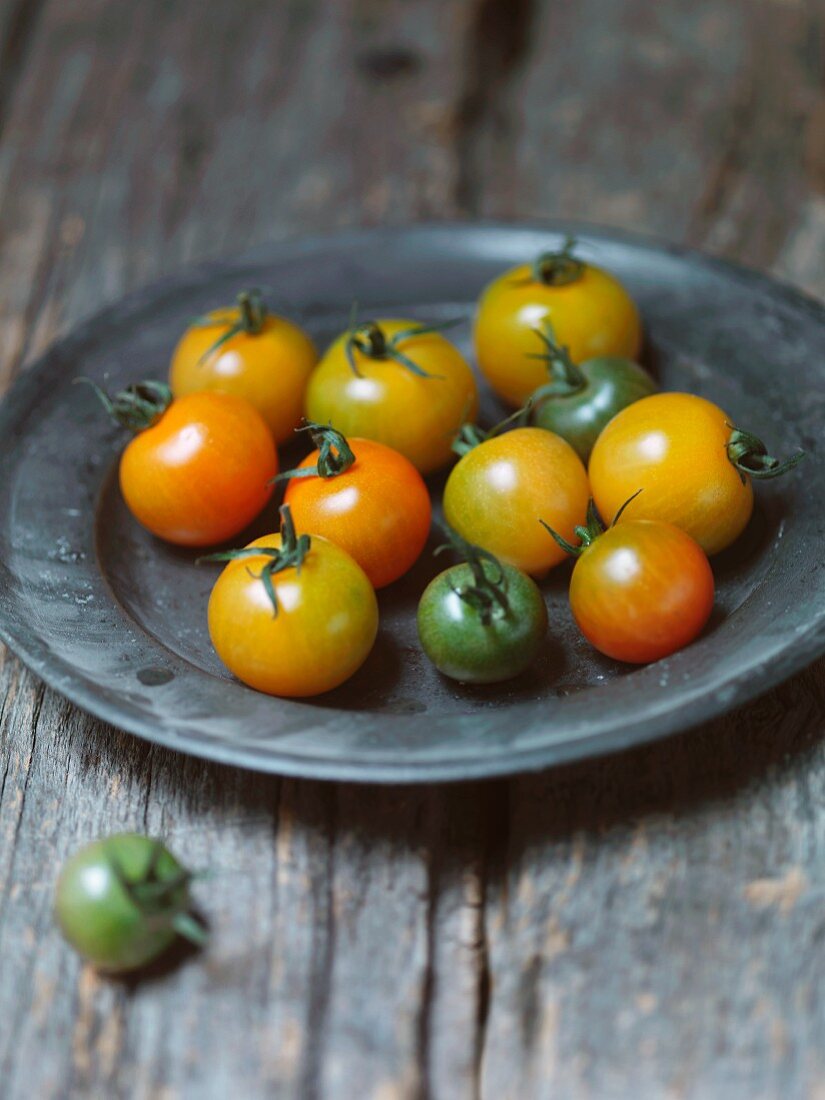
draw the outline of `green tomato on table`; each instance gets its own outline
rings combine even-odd
[[[84,958],[98,969],[111,973],[131,971],[147,964],[164,952],[180,934],[200,947],[207,940],[204,928],[189,912],[191,875],[160,841],[139,834],[123,833],[95,841],[81,848],[64,865],[57,884],[55,913],[64,937]]]

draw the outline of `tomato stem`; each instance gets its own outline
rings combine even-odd
[[[100,386],[88,377],[79,377],[74,381],[91,387],[113,420],[119,425],[136,432],[144,430],[155,424],[166,411],[173,399],[170,387],[164,383],[153,380],[145,380],[131,385],[111,396]]]
[[[506,590],[506,576],[500,562],[492,553],[465,540],[452,529],[447,528],[447,536],[450,541],[434,550],[436,555],[451,549],[457,553],[469,565],[473,575],[473,583],[452,588],[456,595],[478,611],[483,626],[489,626],[496,612],[506,614],[510,608]],[[491,577],[487,568],[491,566],[494,572]]]
[[[461,318],[454,318],[445,322],[429,324],[415,323],[409,328],[398,332],[389,338],[376,321],[356,322],[354,310],[346,335],[345,352],[349,366],[356,376],[362,377],[355,356],[355,350],[366,357],[377,361],[389,359],[421,378],[439,379],[443,376],[428,373],[401,350],[401,344],[412,338],[442,331],[459,323]]]
[[[239,292],[236,299],[238,314],[236,321],[227,323],[226,329],[200,357],[198,361],[198,367],[202,364],[230,340],[241,333],[249,335],[257,335],[261,333],[269,313],[260,290],[254,288]],[[213,316],[207,315],[194,322],[196,327],[211,327],[218,323]]]
[[[513,425],[524,426],[527,422],[533,406],[533,398],[530,398],[525,405],[500,422],[488,431],[475,424],[465,422],[459,429],[452,444],[452,451],[461,457],[488,440],[494,438]]]
[[[188,911],[180,911],[173,916],[170,923],[177,934],[195,946],[201,948],[207,945],[209,938],[208,932],[204,925]]]
[[[640,488],[634,492],[619,508],[614,516],[610,526],[612,527],[616,525],[627,507],[644,490]],[[589,504],[593,504],[592,499]]]
[[[532,279],[548,286],[565,286],[580,280],[584,274],[585,266],[584,262],[572,254],[577,244],[576,237],[567,235],[560,250],[543,252],[537,257],[532,266]]]
[[[315,466],[297,468],[280,473],[271,482],[316,476],[326,479],[333,478],[343,473],[354,464],[356,457],[344,435],[331,426],[308,421],[295,430],[299,432],[308,431],[319,455]]]
[[[574,527],[574,534],[581,540],[577,546],[569,542],[540,517],[539,521],[565,553],[574,557],[580,556],[603,532],[604,528],[596,511],[594,502],[591,498],[588,504],[586,525],[578,525]]]
[[[278,616],[279,606],[273,580],[273,576],[293,567],[299,576],[302,565],[311,547],[311,537],[306,534],[296,535],[294,523],[289,505],[283,504],[279,509],[281,520],[281,547],[254,546],[217,552],[198,558],[196,564],[204,562],[226,562],[247,558],[264,557],[269,559],[257,575],[250,570],[250,575],[262,581],[267,595],[273,607],[273,618]]]
[[[728,424],[731,429],[731,435],[726,446],[728,459],[740,473],[744,485],[748,476],[757,479],[768,479],[783,475],[797,465],[805,457],[805,452],[801,450],[783,462],[768,453],[766,446],[760,438],[751,433]]]
[[[590,498],[588,505],[585,524],[575,526],[574,533],[581,542],[577,545],[572,545],[542,519],[538,520],[562,549],[570,556],[579,557],[599,537],[603,534],[606,529],[596,508],[594,500]],[[642,492],[641,488],[625,501],[616,513],[610,526],[615,526],[630,503]]]
[[[240,291],[237,298],[240,322],[244,332],[253,335],[259,334],[264,326],[268,312],[261,293],[258,289]]]
[[[528,358],[541,360],[545,362],[551,381],[539,387],[533,394],[533,399],[537,401],[559,396],[568,396],[581,391],[587,386],[587,378],[578,366],[572,360],[568,348],[557,343],[550,319],[544,318],[544,329],[533,330],[545,346],[545,351],[537,353],[528,353]]]
[[[208,942],[208,931],[187,909],[189,901],[188,888],[193,878],[192,873],[182,866],[177,874],[164,878],[159,873],[159,861],[166,847],[161,840],[155,838],[146,867],[138,878],[129,877],[112,851],[104,849],[110,867],[119,884],[131,902],[144,916],[162,925],[171,927],[179,934],[201,948]]]

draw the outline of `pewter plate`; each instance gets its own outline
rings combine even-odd
[[[821,455],[825,409],[825,308],[765,277],[680,249],[579,226],[445,225],[362,231],[270,245],[234,260],[188,271],[141,290],[84,323],[22,376],[0,407],[0,637],[47,683],[92,714],[154,742],[203,757],[269,772],[332,779],[391,782],[450,780],[514,773],[613,751],[667,735],[730,709],[793,673],[825,650],[825,496]],[[242,286],[266,286],[272,303],[307,326],[322,346],[345,327],[353,298],[364,315],[404,315],[425,319],[465,318],[450,335],[470,355],[470,320],[479,290],[502,269],[555,245],[572,229],[586,257],[617,272],[641,306],[647,333],[645,359],[665,388],[687,389],[712,399],[781,453],[803,446],[809,456],[792,477],[758,485],[755,517],[739,544],[716,561],[718,604],[706,633],[687,650],[645,668],[630,668],[600,657],[578,636],[565,599],[570,565],[555,570],[543,586],[552,626],[537,668],[508,685],[471,690],[441,678],[419,651],[414,621],[418,595],[436,568],[428,551],[410,575],[380,594],[382,626],[373,655],[348,685],[312,702],[293,702],[260,695],[230,678],[210,648],[205,619],[206,600],[218,567],[193,565],[194,554],[164,545],[141,530],[128,514],[117,489],[116,464],[124,438],[73,378],[84,375],[116,388],[141,377],[164,377],[175,341],[190,318],[230,300]],[[248,535],[276,527],[275,501]],[[501,412],[488,394],[483,413],[490,423]],[[430,485],[438,498],[444,478]]]

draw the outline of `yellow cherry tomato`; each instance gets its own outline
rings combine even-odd
[[[244,292],[239,297],[239,306],[215,310],[186,330],[174,351],[170,371],[170,384],[175,398],[204,390],[230,393],[244,398],[260,412],[277,442],[286,442],[301,420],[307,382],[318,360],[317,351],[309,335],[292,322],[268,312],[257,292]]]
[[[565,553],[540,525],[542,518],[569,542],[574,538],[574,528],[585,521],[589,496],[588,478],[583,464],[573,448],[559,436],[544,429],[527,427],[515,429],[489,438],[466,453],[450,473],[444,492],[444,513],[447,523],[466,540],[491,552],[499,559],[534,576],[541,576],[565,558]]]
[[[478,366],[494,390],[507,402],[520,407],[537,387],[547,382],[546,364],[537,354],[536,331],[550,325],[556,341],[567,348],[575,364],[595,357],[614,356],[635,359],[640,351],[642,337],[641,322],[636,306],[622,284],[609,272],[575,258],[571,241],[560,252],[542,254],[533,265],[522,265],[509,270],[488,285],[480,297],[475,325],[474,338]]]
[[[621,411],[606,425],[591,453],[589,471],[593,495],[600,513],[607,523],[629,497],[641,490],[627,507],[626,518],[668,521],[691,535],[710,556],[732,544],[746,526],[753,509],[752,478],[775,477],[795,465],[801,454],[783,463],[769,456],[760,440],[735,428],[725,411],[702,397],[684,393],[663,393],[644,398]]]
[[[363,570],[346,551],[318,536],[296,538],[287,509],[281,533],[260,537],[243,550],[212,555],[210,560],[229,560],[212,590],[207,611],[210,636],[220,658],[236,677],[261,692],[286,697],[308,697],[328,691],[342,684],[363,664],[373,646],[378,626],[378,610],[375,592]],[[267,571],[272,590],[267,591]]]
[[[458,349],[433,328],[411,320],[391,319],[361,324],[341,335],[328,349],[308,382],[306,412],[309,421],[333,424],[343,435],[376,440],[402,453],[423,474],[430,473],[450,461],[452,440],[464,421],[475,417],[478,399],[474,374]]]

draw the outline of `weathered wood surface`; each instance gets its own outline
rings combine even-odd
[[[2,654],[0,666],[0,1096],[12,1098],[86,1096],[399,1098],[825,1097],[825,663],[742,710],[690,734],[620,757],[508,782],[426,790],[365,789],[264,778],[157,750],[78,713]],[[238,0],[142,0],[0,0],[0,388],[57,334],[107,299],[182,264],[304,229],[449,216],[562,215],[650,230],[762,266],[825,295],[825,103],[822,96],[824,11],[817,1],[581,0],[576,5],[525,0]],[[189,862],[215,871],[198,891],[213,928],[213,948],[136,984],[102,981],[81,966],[54,931],[49,911],[56,868],[76,845],[102,832],[133,827],[164,833]]]

